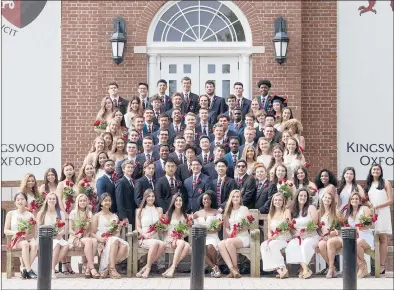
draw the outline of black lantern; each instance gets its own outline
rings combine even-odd
[[[109,41],[111,42],[112,50],[112,57],[115,63],[119,65],[123,60],[123,57],[126,40],[125,31],[125,22],[123,18],[121,17],[117,17],[114,21],[114,32],[111,37]]]
[[[278,17],[275,21],[275,35],[273,39],[274,45],[275,55],[276,61],[280,64],[284,63],[286,59],[289,40],[289,38],[286,30],[286,20],[282,17]]]

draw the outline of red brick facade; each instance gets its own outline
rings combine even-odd
[[[326,167],[336,171],[337,164],[336,143],[336,66],[337,2],[293,1],[234,1],[246,16],[252,31],[253,46],[265,46],[265,53],[251,55],[253,96],[258,94],[257,81],[263,78],[269,78],[273,84],[271,91],[289,95],[289,106],[295,110],[295,114],[304,124],[304,134],[307,144],[306,157],[312,165],[312,175],[321,168]],[[114,2],[96,1],[77,1],[69,2],[63,1],[62,6],[62,163],[69,161],[74,162],[77,168],[81,165],[84,157],[90,147],[95,135],[92,129],[92,123],[97,113],[101,99],[106,93],[107,84],[115,79],[120,86],[120,95],[129,97],[136,94],[136,84],[140,81],[147,81],[147,55],[133,53],[133,46],[146,46],[148,28],[154,16],[166,1],[118,1]],[[112,61],[110,46],[108,40],[113,30],[111,21],[118,15],[125,19],[128,39],[124,62],[118,66]],[[287,20],[290,40],[287,62],[281,66],[275,62],[272,40],[273,36],[273,24],[276,17],[281,15]],[[324,21],[324,28],[318,27]]]

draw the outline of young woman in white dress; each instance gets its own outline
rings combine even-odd
[[[93,194],[89,196],[88,195],[88,200],[89,210],[91,210],[94,214],[96,211],[97,199],[96,186],[95,169],[93,165],[91,164],[84,164],[81,168],[77,178],[76,194],[83,193],[87,194],[83,191],[83,187],[85,183],[85,181],[88,181],[89,185],[93,188]]]
[[[61,174],[60,181],[58,184],[56,191],[56,194],[59,200],[59,205],[61,210],[66,213],[69,214],[73,208],[75,204],[71,204],[71,206],[67,208],[66,209],[65,199],[63,195],[63,190],[64,192],[65,187],[71,187],[67,183],[71,184],[73,189],[76,190],[77,186],[76,185],[76,176],[74,166],[72,163],[65,163],[62,168]],[[74,199],[76,196],[76,191],[75,194]]]
[[[286,200],[282,193],[275,193],[271,200],[270,209],[268,215],[268,239],[262,243],[260,248],[263,264],[263,271],[277,271],[278,274],[277,277],[282,279],[288,277],[288,271],[285,264],[284,258],[281,252],[282,249],[286,248],[289,240],[291,240],[291,233],[289,232],[285,233],[273,234],[278,226],[280,224],[288,219],[291,220],[291,216],[290,212],[286,207]]]
[[[298,145],[298,141],[293,137],[290,137],[287,141],[285,153],[283,159],[284,157],[284,164],[287,168],[288,169],[288,173],[287,177],[290,181],[292,179],[295,171],[297,167],[301,166],[300,165],[304,166],[306,162],[304,156],[300,150]]]
[[[20,192],[26,194],[27,198],[27,208],[29,208],[31,203],[37,199],[38,197],[39,192],[38,191],[38,187],[36,179],[34,175],[27,173],[23,178],[20,185]],[[33,212],[34,215],[37,212]]]
[[[257,162],[265,164],[264,165],[266,169],[269,165],[272,158],[271,150],[268,139],[267,139],[264,137],[260,137],[258,141],[258,145],[256,149],[257,161]]]
[[[125,159],[126,155],[126,141],[119,137],[115,137],[113,147],[109,154],[110,159],[111,159],[116,163],[117,161]]]
[[[114,138],[111,132],[105,132],[101,134],[102,139],[103,137],[104,143],[104,151],[108,152],[106,153],[109,154],[110,154],[111,151],[114,143]]]
[[[59,204],[59,200],[55,193],[48,193],[45,200],[43,205],[37,216],[37,228],[43,225],[48,226],[55,226],[57,218],[66,224],[58,230],[57,235],[54,235],[53,241],[52,264],[52,278],[57,278],[56,274],[58,273],[55,269],[56,265],[65,258],[69,248],[69,244],[63,238],[67,231],[67,222],[65,218],[65,214],[60,208]],[[63,263],[64,265],[67,263]]]
[[[385,262],[387,257],[388,245],[387,246],[388,239],[388,235],[392,235],[392,227],[391,218],[390,207],[393,203],[393,195],[392,186],[389,181],[383,179],[383,171],[381,165],[373,165],[370,170],[366,180],[367,180],[365,190],[373,207],[373,211],[378,215],[378,219],[375,225],[375,229],[379,234],[380,248],[380,252],[381,274],[385,274]]]
[[[164,252],[166,247],[164,242],[160,240],[159,234],[157,231],[153,231],[149,232],[150,227],[159,221],[163,214],[162,208],[155,206],[155,195],[152,189],[147,189],[144,193],[143,198],[139,207],[136,212],[136,229],[139,234],[139,247],[144,248],[149,250],[147,257],[147,263],[136,275],[137,278],[148,278],[149,276],[152,264],[159,259],[159,258]]]
[[[127,112],[124,116],[124,118],[125,124],[127,128],[132,129],[134,120],[134,117],[139,115],[143,115],[143,106],[142,106],[140,98],[136,96],[133,96],[129,102],[127,108]]]
[[[76,206],[74,210],[72,210],[69,216],[69,240],[70,248],[76,247],[77,248],[83,248],[85,256],[86,262],[85,274],[85,278],[92,278],[97,279],[101,277],[96,270],[94,266],[94,257],[97,250],[97,239],[90,237],[90,229],[92,216],[92,212],[88,209],[89,201],[85,194],[79,194],[76,198]],[[74,234],[81,229],[76,227],[76,221],[84,221],[86,222],[86,226],[84,228],[82,233]]]
[[[339,198],[338,203],[337,205],[339,209],[343,214],[344,215],[346,215],[346,211],[349,199],[350,196],[352,192],[359,192],[361,197],[363,198],[366,196],[362,187],[356,183],[356,173],[354,168],[352,167],[346,167],[343,172],[342,175],[341,179],[339,183],[337,193],[338,191]]]
[[[208,189],[204,194],[199,197],[199,202],[201,209],[193,214],[193,218],[196,224],[204,225],[208,227],[213,221],[222,219],[222,215],[217,209],[217,203],[214,191]],[[220,241],[218,233],[222,228],[220,225],[215,231],[208,231],[206,238],[206,244],[205,263],[210,266],[212,270],[210,274],[213,277],[218,278],[222,275],[217,264],[217,259],[218,245]]]
[[[301,165],[295,169],[293,176],[293,182],[294,186],[292,187],[293,191],[293,195],[295,195],[296,190],[301,188],[305,188],[310,189],[310,194],[313,200],[313,197],[316,193],[314,191],[318,192],[317,191],[316,185],[311,181],[309,179],[309,174],[306,167],[305,167]]]
[[[328,192],[324,192],[322,200],[318,212],[319,221],[320,221],[322,225],[321,229],[317,229],[320,236],[320,240],[318,244],[318,251],[329,266],[326,278],[331,278],[336,277],[335,266],[334,268],[335,253],[328,256],[328,242],[331,238],[340,236],[340,232],[338,230],[330,231],[332,225],[334,220],[340,221],[341,217],[340,211],[337,208],[334,197]]]
[[[240,278],[241,276],[238,269],[237,260],[237,255],[236,250],[239,248],[246,248],[250,246],[250,235],[248,230],[238,232],[238,233],[235,237],[231,238],[231,233],[235,224],[239,223],[242,219],[251,214],[250,213],[247,207],[242,205],[242,196],[240,190],[233,190],[230,194],[225,208],[224,215],[224,229],[228,237],[220,242],[218,246],[221,255],[226,264],[230,270],[230,274],[225,277],[230,278]]]
[[[119,227],[110,237],[103,236],[103,234],[107,233],[112,222],[119,222],[118,216],[110,211],[112,200],[111,196],[107,193],[102,193],[99,204],[101,210],[93,216],[91,228],[91,236],[98,241],[98,249],[100,256],[100,267],[99,265],[100,278],[105,279],[109,273],[110,278],[117,279],[121,278],[121,276],[116,270],[115,265],[119,263],[128,257],[129,249],[128,243],[119,237],[120,233]]]
[[[167,216],[170,220],[170,224],[168,230],[166,234],[165,239],[166,246],[174,249],[174,255],[172,265],[161,275],[167,278],[173,278],[176,267],[179,263],[189,252],[191,248],[190,244],[184,240],[184,236],[180,239],[176,239],[171,236],[172,232],[177,224],[182,221],[186,221],[188,217],[184,208],[185,204],[181,195],[178,193],[173,195],[171,203],[169,208],[167,212]]]
[[[330,191],[333,195],[335,199],[336,204],[338,204],[338,194],[336,194],[337,190],[336,189],[338,184],[337,179],[333,173],[329,170],[327,169],[323,169],[321,170],[320,170],[315,179],[315,181],[316,187],[318,191],[315,195],[312,200],[312,204],[317,208],[318,208],[324,193],[324,189]]]
[[[31,268],[33,262],[37,255],[37,251],[38,247],[36,239],[34,238],[35,234],[35,226],[33,226],[31,232],[27,232],[24,236],[20,237],[13,247],[13,249],[21,249],[22,256],[21,259],[21,265],[20,270],[22,279],[26,279],[37,278],[37,276]],[[12,235],[12,238],[15,238],[15,236],[18,231],[18,220],[21,219],[26,221],[30,219],[35,219],[33,214],[27,210],[27,197],[25,193],[17,193],[14,198],[16,210],[12,210],[7,213],[4,226],[4,235]]]
[[[307,190],[303,188],[297,190],[294,201],[291,205],[290,212],[291,210],[291,216],[296,222],[294,226],[295,227],[294,238],[289,243],[286,249],[286,260],[288,264],[300,264],[302,268],[299,277],[306,279],[311,277],[312,272],[309,268],[309,264],[312,258],[315,253],[315,249],[318,244],[319,236],[316,231],[309,233],[302,233],[303,229],[306,228],[308,222],[312,222],[317,225],[318,219],[318,214],[316,208],[310,204],[311,199]]]
[[[105,174],[104,166],[105,162],[105,161],[109,159],[109,157],[106,151],[99,151],[98,153],[97,151],[97,156],[94,162],[95,172],[95,181],[96,181]]]
[[[41,195],[44,191],[45,193],[52,192],[56,192],[57,186],[59,181],[57,172],[54,168],[50,168],[45,172],[44,177],[44,183],[40,186],[39,191],[39,192]]]
[[[247,172],[245,172],[249,175],[253,175],[254,171],[254,166],[256,163],[257,155],[254,147],[250,145],[246,145],[243,150],[242,155],[240,159],[245,160],[247,164]]]
[[[284,164],[284,160],[283,157],[284,153],[283,149],[280,145],[276,144],[272,149],[272,157],[270,162],[267,168],[267,172],[269,175],[269,180],[272,181],[274,177],[275,173],[275,169],[277,165],[282,165]]]
[[[96,137],[91,148],[89,152],[85,158],[83,164],[87,163],[94,164],[94,162],[97,157],[97,153],[104,150],[105,148],[105,142],[103,138],[99,136],[97,137]]]

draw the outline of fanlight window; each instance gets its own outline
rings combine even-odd
[[[161,17],[155,29],[153,40],[156,42],[245,42],[245,35],[244,30],[240,21],[233,11],[226,6],[225,1],[179,1],[170,7]]]

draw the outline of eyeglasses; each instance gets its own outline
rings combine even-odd
[[[245,168],[247,166],[243,165],[237,165],[237,168]]]

